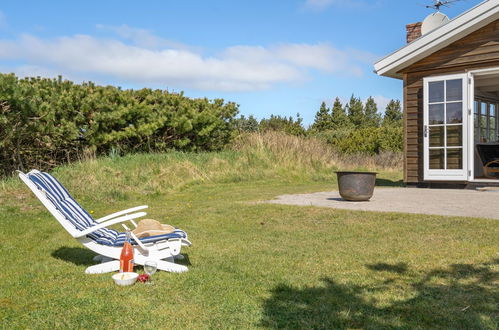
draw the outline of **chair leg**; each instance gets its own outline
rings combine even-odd
[[[119,270],[120,266],[120,261],[118,260],[114,260],[110,261],[95,265],[88,267],[85,271],[86,274],[98,274],[111,272]]]
[[[170,272],[179,273],[187,272],[188,268],[187,267],[183,265],[175,264],[175,263],[163,260],[158,260],[157,263],[157,268],[161,270]]]
[[[114,260],[115,259],[106,256],[100,255],[98,255],[94,257],[93,260],[94,261],[102,263]]]
[[[137,256],[136,255],[135,260],[136,265],[141,265],[143,266],[146,261],[150,260],[154,260],[157,264],[157,269],[169,272],[180,273],[187,272],[188,268],[187,267],[183,265],[176,264],[175,265],[173,256],[168,257],[160,260],[156,258],[149,258],[141,256]]]

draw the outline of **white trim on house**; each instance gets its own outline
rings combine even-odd
[[[399,71],[460,39],[473,32],[491,23],[499,18],[499,0],[485,0],[485,1],[443,25],[424,35],[398,50],[375,63],[374,67],[375,71],[378,75],[401,79],[403,78]]]
[[[423,122],[424,126],[423,145],[424,181],[466,181],[469,179],[468,170],[468,155],[469,151],[468,140],[468,127],[469,115],[468,110],[469,100],[468,96],[469,88],[468,73],[457,74],[427,77],[423,78],[424,102]],[[430,125],[429,120],[429,83],[434,82],[443,82],[455,79],[461,80],[461,86],[462,96],[461,100],[448,101],[446,95],[447,88],[444,86],[444,94],[442,102],[436,102],[444,105],[444,120],[442,125]],[[448,105],[453,103],[461,103],[462,122],[459,124],[447,123],[446,116]],[[462,142],[460,146],[447,146],[447,130],[445,128],[451,126],[461,126]],[[432,126],[439,126],[444,127],[444,141],[444,145],[434,148],[430,147],[430,134]],[[430,149],[439,149],[444,151],[444,162],[445,164],[443,169],[430,169],[430,162],[429,157],[430,153]],[[462,165],[462,169],[447,169],[447,156],[446,154],[448,150],[458,150],[461,149]]]

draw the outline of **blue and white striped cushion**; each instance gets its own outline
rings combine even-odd
[[[51,175],[47,173],[41,172],[30,172],[28,175],[31,181],[32,181],[40,188],[51,194],[56,198],[62,200],[68,198],[73,199],[69,192],[64,188],[60,182]]]
[[[77,230],[82,231],[93,226],[98,224],[89,213],[84,210],[62,185],[59,181],[49,174],[44,172],[30,172],[28,176],[33,183],[41,190],[45,192],[48,199],[55,207]],[[122,246],[126,238],[126,233],[117,231],[113,229],[103,228],[86,236],[100,244],[111,246]],[[187,238],[187,234],[183,230],[176,229],[174,233],[162,235],[152,236],[140,239],[142,243],[147,243],[174,238]],[[132,238],[132,244],[137,244]]]

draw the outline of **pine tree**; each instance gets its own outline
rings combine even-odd
[[[329,130],[333,128],[332,125],[332,118],[330,113],[330,109],[327,107],[325,102],[322,102],[322,103],[318,112],[316,113],[314,122],[312,125],[312,129],[319,132]]]
[[[378,127],[380,126],[381,118],[377,111],[377,106],[373,98],[369,97],[366,101],[364,108],[364,118],[365,116],[362,126],[365,127]]]
[[[399,100],[394,100],[392,99],[388,104],[385,111],[383,122],[384,125],[400,125],[402,120],[402,114],[400,102]]]
[[[352,95],[349,102],[346,106],[348,117],[351,123],[356,127],[361,127],[363,124],[365,116],[364,115],[363,106],[362,101],[358,98],[354,97],[353,93]]]
[[[264,132],[269,131],[273,131],[284,132],[288,134],[298,136],[303,136],[307,133],[302,125],[303,120],[298,112],[296,120],[291,116],[287,117],[278,115],[271,115],[270,118],[261,120],[259,126],[259,131]]]
[[[349,119],[343,106],[339,98],[337,96],[336,98],[331,111],[332,127],[334,129],[339,129],[348,127],[350,124]]]
[[[251,115],[247,118],[243,115],[241,115],[241,116],[233,121],[234,125],[234,127],[240,131],[241,132],[257,132],[259,128],[259,123],[253,115]]]

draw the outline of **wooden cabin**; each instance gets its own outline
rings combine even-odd
[[[499,8],[499,0],[487,0],[452,20],[444,19],[439,23],[429,16],[424,22],[407,25],[407,42],[405,46],[375,63],[375,72],[379,75],[403,80],[404,138],[404,180],[407,185],[425,186],[450,185],[470,186],[477,185],[499,185]]]

